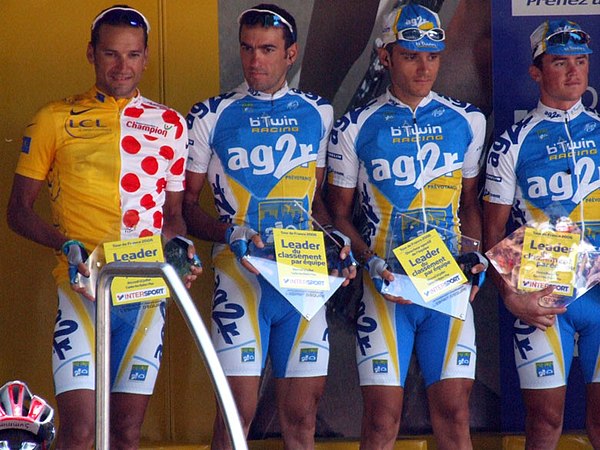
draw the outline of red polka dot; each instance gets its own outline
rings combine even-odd
[[[141,148],[141,144],[139,142],[135,137],[131,136],[125,136],[122,141],[122,147],[127,153],[131,154],[135,154],[139,152]]]
[[[156,186],[157,188],[157,192],[160,194],[165,188],[167,183],[165,178],[159,178],[161,179],[157,180]]]
[[[156,202],[154,200],[153,196],[150,194],[145,194],[140,201],[140,206],[146,209],[147,210],[155,207],[156,206]]]
[[[165,111],[162,115],[163,120],[167,123],[171,124],[175,124],[179,123],[179,117],[177,113],[173,110],[169,110],[171,109]]]
[[[176,175],[180,175],[183,173],[184,169],[184,165],[185,161],[184,158],[181,158],[173,164],[170,170],[172,174]]]
[[[127,173],[129,174],[125,174],[121,180],[121,186],[125,191],[130,192],[136,192],[140,188],[141,184],[138,176],[132,173]]]
[[[154,235],[154,234],[151,230],[145,229],[141,231],[139,237],[149,237]]]
[[[174,150],[169,146],[161,146],[159,153],[159,154],[167,160],[172,160],[174,156]]]
[[[153,215],[153,226],[156,228],[160,229],[162,228],[163,216],[162,212],[160,211],[156,211]]]
[[[183,130],[183,126],[182,124],[179,116],[175,111],[171,110],[168,110],[164,112],[162,116],[164,121],[167,123],[175,125],[177,127],[176,138],[177,139],[182,136]]]
[[[151,175],[153,175],[157,173],[158,169],[158,162],[155,157],[150,156],[145,158],[144,159],[141,164],[142,169],[147,173]]]
[[[139,222],[140,219],[138,211],[134,210],[129,210],[124,213],[123,218],[123,223],[126,227],[130,228],[134,228]]]
[[[124,114],[125,116],[130,117],[138,118],[144,113],[144,109],[135,107],[125,108]]]

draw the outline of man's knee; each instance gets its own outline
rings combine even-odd
[[[308,429],[314,428],[316,423],[316,418],[318,399],[313,402],[305,402],[307,401],[300,402],[292,407],[284,408],[279,412],[282,423],[284,426],[288,427]]]
[[[131,449],[138,448],[141,435],[141,428],[138,424],[129,424],[111,425],[110,436],[111,448],[120,449]]]
[[[543,410],[528,410],[527,415],[527,421],[532,430],[540,430],[544,431],[561,430],[563,423],[563,410],[554,408],[546,408]]]
[[[377,408],[377,410],[367,409],[364,411],[363,418],[363,431],[370,435],[375,434],[384,438],[387,439],[395,438],[400,426],[401,416],[401,410],[398,411],[394,410]]]
[[[77,448],[91,448],[93,445],[95,437],[95,424],[84,421],[74,421],[71,423],[63,423],[59,426],[57,438],[57,450]]]

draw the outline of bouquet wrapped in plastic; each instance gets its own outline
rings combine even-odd
[[[555,216],[546,221],[529,223],[520,227],[488,251],[486,255],[507,284],[518,292],[529,292],[541,290],[550,285],[554,286],[554,292],[540,300],[542,306],[566,306],[584,294],[600,281],[600,253],[582,237],[581,229],[567,216]]]

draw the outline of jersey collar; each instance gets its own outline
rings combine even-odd
[[[288,93],[290,89],[286,81],[281,89],[272,94],[259,91],[255,90],[250,87],[246,81],[240,86],[242,91],[255,98],[261,100],[269,100],[269,101],[278,99],[284,96]]]
[[[575,118],[584,112],[585,108],[580,99],[577,103],[568,110],[564,110],[552,108],[545,105],[540,101],[538,103],[537,112],[542,115],[545,120],[555,121],[558,122],[562,122],[566,119],[567,120],[571,120]]]
[[[137,88],[135,94],[132,98],[128,99],[116,99],[106,94],[100,90],[95,86],[90,90],[90,93],[95,99],[101,103],[106,103],[110,101],[114,101],[120,106],[125,106],[131,102],[132,104],[140,101],[142,98],[140,91]]]
[[[386,88],[386,101],[390,104],[395,106],[399,106],[411,109],[411,107],[403,102],[392,94],[390,87]],[[417,108],[426,106],[432,99],[434,94],[433,91],[430,91],[427,96],[422,99],[417,106]]]

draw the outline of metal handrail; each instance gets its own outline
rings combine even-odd
[[[112,280],[117,276],[140,277],[162,277],[169,287],[171,296],[177,305],[190,330],[209,373],[228,431],[234,450],[248,450],[244,433],[232,393],[206,328],[186,288],[173,267],[165,263],[134,263],[112,262],[103,266],[98,274],[96,306],[96,450],[109,450],[110,396],[110,331],[110,288]]]

